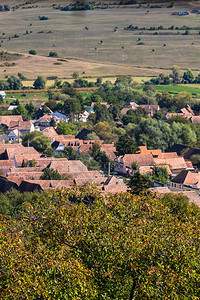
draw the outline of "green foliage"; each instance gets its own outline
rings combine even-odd
[[[9,77],[7,81],[7,83],[9,87],[10,90],[17,90],[22,89],[23,85],[20,79],[13,75]]]
[[[148,175],[148,179],[152,181],[156,181],[160,183],[165,184],[169,182],[169,175],[166,168],[162,167],[155,166],[153,169],[153,173]]]
[[[71,129],[70,128],[69,124],[64,121],[62,121],[58,123],[56,130],[58,134],[63,135],[71,135],[72,133]]]
[[[58,172],[57,170],[46,168],[40,178],[42,180],[61,180],[61,176]]]
[[[193,165],[194,166],[195,166],[199,167],[200,165],[200,155],[199,154],[195,154],[191,156],[190,159]]]
[[[44,76],[38,76],[36,80],[34,81],[33,85],[35,89],[45,89],[47,80],[46,79]]]
[[[112,118],[106,106],[104,105],[99,104],[101,103],[95,103],[94,107],[95,117],[96,115],[95,122],[95,123],[107,121],[105,122],[108,122],[112,120]]]
[[[76,188],[69,190],[61,190],[38,193],[21,194],[16,192],[12,192],[1,196],[0,204],[8,207],[3,213],[13,216],[10,220],[1,214],[0,230],[1,262],[0,285],[1,299],[55,299],[77,299],[98,300],[137,299],[198,299],[200,294],[200,287],[199,238],[200,216],[199,209],[194,205],[188,205],[188,199],[182,196],[168,195],[161,199],[151,195],[144,195],[138,196],[127,193],[113,196],[100,195],[99,191],[92,188]],[[16,212],[20,213],[15,217]]]
[[[45,20],[48,20],[48,17],[42,16],[38,16],[39,20],[43,20],[41,21]]]
[[[130,179],[128,184],[130,189],[130,193],[138,195],[146,191],[149,187],[148,180],[146,176],[142,175],[138,172],[136,172]]]
[[[194,79],[194,76],[191,70],[188,69],[185,73],[184,71],[183,78],[187,83],[192,83]]]
[[[34,55],[38,54],[37,53],[37,51],[33,49],[32,48],[29,52],[29,54]]]
[[[195,130],[192,129],[190,125],[186,124],[173,122],[169,124],[164,121],[160,120],[156,120],[155,118],[149,118],[147,119],[142,119],[137,126],[133,128],[132,133],[136,141],[137,145],[146,145],[148,149],[161,149],[164,151],[175,143],[179,143],[187,145],[194,145],[197,141],[197,136]]]
[[[105,143],[110,143],[117,140],[117,136],[113,131],[113,126],[108,123],[109,122],[103,121],[105,122],[100,122],[94,125],[93,130],[95,131],[97,135],[103,139]]]
[[[43,134],[42,132],[38,131],[32,131],[34,132],[26,133],[22,136],[22,142],[23,146],[27,147],[28,146],[28,142],[29,140],[29,145],[35,148],[38,152],[42,153],[46,153],[46,152],[50,147],[50,142],[51,142],[50,138],[44,135]]]
[[[13,110],[13,114],[20,115],[22,115],[23,119],[26,119],[28,116],[28,112],[26,108],[20,103],[19,103],[16,109],[15,107]]]
[[[117,143],[116,142],[116,147],[117,153],[118,155],[131,154],[136,153],[137,149],[136,141],[127,134],[124,135],[119,137],[119,139]]]
[[[50,51],[48,56],[51,57],[57,58],[58,56],[57,52],[51,51]]]
[[[122,121],[124,125],[127,125],[129,123],[133,123],[137,124],[142,120],[140,119],[145,118],[147,117],[147,113],[143,108],[139,107],[139,108],[135,110],[131,110],[131,108],[127,113],[127,114],[122,117]]]

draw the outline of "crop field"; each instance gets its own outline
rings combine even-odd
[[[177,27],[186,26],[195,27],[199,26],[200,15],[193,14],[183,17],[171,15],[174,10],[190,10],[196,7],[197,3],[190,5],[177,4],[175,8],[167,8],[167,4],[160,8],[150,9],[144,4],[140,9],[133,5],[129,7],[118,7],[103,10],[99,9],[81,12],[79,11],[69,12],[52,9],[52,1],[47,1],[34,8],[26,9],[19,9],[6,13],[1,13],[0,24],[1,49],[26,54],[17,60],[15,65],[6,67],[0,65],[0,78],[21,72],[29,79],[35,79],[37,75],[52,76],[56,75],[60,78],[69,78],[73,71],[78,71],[85,76],[115,76],[124,74],[138,76],[155,76],[162,72],[170,72],[170,68],[175,64],[183,69],[190,68],[200,73],[200,36],[197,30],[191,30],[189,35],[183,35],[184,31],[160,31],[157,35],[148,30],[127,31],[123,29],[131,24],[139,27],[162,26],[167,28],[173,25]],[[62,60],[47,57],[50,51],[56,52]],[[37,50],[38,55],[34,56],[27,54],[32,49]],[[47,16],[49,20],[43,21],[39,20],[38,16]],[[138,41],[144,44],[138,45]]]

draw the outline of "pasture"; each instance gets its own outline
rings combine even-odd
[[[193,84],[190,88],[190,85],[185,86],[183,85],[174,85],[176,86],[172,85],[167,86],[159,85],[154,85],[155,90],[158,91],[167,91],[172,93],[187,92],[191,93],[194,96],[200,96],[200,89],[197,87],[192,87],[194,86]]]
[[[0,24],[1,49],[26,54],[18,59],[15,66],[5,67],[0,67],[0,78],[21,72],[29,79],[35,79],[38,75],[51,76],[57,76],[61,78],[70,78],[72,71],[78,71],[88,77],[125,75],[146,76],[155,76],[162,72],[170,72],[170,68],[175,64],[183,69],[190,68],[200,73],[199,41],[200,37],[197,31],[193,30],[186,36],[182,31],[167,35],[161,34],[155,35],[151,32],[145,31],[127,31],[123,29],[131,24],[139,27],[162,26],[166,27],[175,26],[185,26],[195,27],[199,25],[200,15],[193,14],[182,17],[171,15],[173,11],[194,9],[196,4],[186,5],[177,4],[175,8],[166,8],[167,4],[161,8],[149,9],[144,4],[140,9],[135,6],[127,7],[118,7],[103,10],[99,9],[81,12],[80,11],[68,12],[52,9],[52,1],[38,2],[38,8],[20,9],[6,13],[1,13]],[[48,58],[49,51],[57,52],[59,57],[66,59],[60,62],[55,58]],[[34,56],[27,54],[32,49],[37,50],[38,55]],[[39,21],[38,15],[49,17],[47,21]],[[138,38],[144,44],[138,46]],[[20,37],[13,38],[14,34]]]

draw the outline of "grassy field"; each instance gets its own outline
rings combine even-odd
[[[174,85],[164,86],[158,85],[153,87],[156,89],[154,90],[159,91],[165,91],[165,90],[173,93],[186,92],[188,92],[192,94],[192,95],[196,95],[199,96],[200,94],[200,89],[196,87],[183,86],[179,85],[173,86]]]
[[[10,103],[11,102],[15,99],[17,99],[21,102],[23,103],[30,102],[43,102],[48,100],[48,94],[46,93],[35,94],[33,93],[22,93],[18,94],[12,93],[14,94],[7,94],[5,101],[6,102]],[[15,98],[14,99],[12,98],[11,97],[11,96]]]
[[[0,78],[21,72],[29,79],[34,79],[38,75],[51,76],[56,75],[60,78],[69,78],[73,71],[85,72],[85,75],[93,77],[105,75],[115,77],[116,75],[129,74],[139,76],[155,76],[163,71],[170,72],[169,68],[175,64],[180,65],[182,69],[190,68],[200,73],[199,38],[198,32],[192,31],[189,36],[182,35],[183,31],[178,35],[153,35],[146,31],[126,31],[123,29],[131,24],[141,27],[160,26],[168,27],[172,25],[180,27],[184,25],[194,27],[199,25],[200,15],[190,14],[192,15],[182,17],[170,15],[172,12],[178,10],[189,10],[198,6],[198,3],[188,5],[188,1],[185,5],[177,4],[175,8],[167,8],[167,3],[160,9],[148,9],[145,4],[140,9],[135,6],[127,7],[121,7],[103,10],[94,10],[82,12],[63,12],[52,9],[52,1],[38,2],[38,7],[29,9],[20,9],[6,13],[1,13],[0,23],[1,33],[1,49],[26,54],[16,62],[16,66],[6,67],[0,67]],[[60,57],[65,58],[67,61],[58,61],[55,59],[47,57],[50,51],[56,51]],[[29,49],[37,49],[38,56],[32,56],[28,55]],[[49,17],[48,21],[39,21],[38,15]],[[145,45],[137,45],[139,37]],[[20,36],[17,38],[11,38],[16,34]],[[19,3],[16,1],[10,1],[13,3]],[[88,30],[84,29],[87,25]],[[112,30],[117,27],[115,32]]]

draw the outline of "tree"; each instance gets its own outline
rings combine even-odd
[[[200,155],[198,154],[194,154],[190,157],[191,163],[192,161],[193,166],[197,166],[199,169],[200,163]]]
[[[96,115],[96,123],[100,122],[104,122],[104,121],[108,122],[112,120],[112,118],[106,106],[104,105],[99,104],[101,103],[95,103],[94,107],[94,111]]]
[[[188,68],[186,72],[184,72],[183,77],[184,80],[188,83],[192,83],[194,79],[194,76],[191,70],[189,69]]]
[[[44,76],[38,76],[36,80],[34,81],[33,85],[35,89],[45,89],[47,80],[46,79]]]
[[[101,195],[98,190],[90,186],[85,188],[76,187],[70,190],[62,189],[36,193],[21,193],[14,191],[1,195],[0,208],[1,215],[0,230],[1,258],[0,286],[2,299],[38,299],[42,297],[48,299],[73,299],[77,298],[90,300],[101,299],[192,299],[199,298],[200,290],[199,268],[200,270],[199,255],[200,242],[199,237],[200,215],[199,208],[193,204],[189,204],[188,198],[182,195],[169,194],[162,198],[155,195],[133,195],[129,193],[112,195]]]
[[[58,123],[56,130],[58,134],[63,135],[71,135],[72,133],[71,129],[70,128],[69,124],[64,121],[62,121]]]
[[[90,153],[91,151],[91,156],[93,157],[98,153],[96,152],[100,151],[101,147],[99,143],[98,142],[94,142],[91,148],[91,149]]]
[[[107,122],[103,121],[105,122],[100,122],[94,125],[93,129],[99,137],[103,139],[105,143],[110,143],[117,140],[117,135],[113,133],[113,129],[111,125]]]
[[[121,136],[116,144],[116,148],[118,155],[131,154],[136,153],[137,149],[136,141],[127,134],[126,134],[122,136]]]
[[[172,96],[173,95],[168,94],[170,93],[166,91],[163,91],[156,94],[156,100],[158,104],[161,108],[165,108],[170,109],[174,104],[174,100]]]
[[[56,118],[52,117],[50,123],[51,128],[52,127],[56,127],[57,124],[55,119]]]
[[[38,54],[37,53],[37,51],[33,49],[32,48],[29,52],[29,54],[34,55]]]
[[[32,131],[34,132],[26,133],[23,135],[22,136],[22,142],[23,146],[27,147],[29,142],[29,145],[35,148],[38,152],[42,153],[46,153],[50,147],[51,139],[43,134],[42,132],[38,131]]]
[[[133,194],[139,195],[141,193],[149,189],[148,179],[143,175],[142,175],[138,172],[136,172],[130,179],[129,184],[130,192]]]
[[[61,180],[61,176],[58,172],[58,171],[53,169],[47,168],[46,168],[40,178],[42,180]]]
[[[24,119],[27,119],[28,115],[28,112],[26,108],[25,108],[23,104],[19,103],[17,107],[13,109],[13,113],[17,115],[21,115]]]
[[[172,73],[173,83],[177,84],[180,83],[180,68],[181,67],[174,65],[172,69]]]
[[[27,110],[29,116],[33,117],[33,116],[35,112],[35,107],[31,101],[29,104],[28,102],[25,106],[26,111]]]
[[[8,85],[9,85],[9,89],[12,90],[17,90],[22,89],[23,85],[20,79],[13,75],[9,77],[7,81]]]
[[[96,81],[96,86],[98,86],[99,87],[102,83],[103,79],[102,81],[102,77],[98,77]]]

